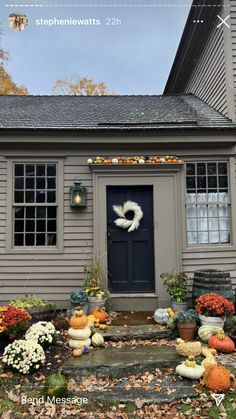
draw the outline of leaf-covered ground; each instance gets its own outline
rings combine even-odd
[[[123,385],[124,392],[130,393],[135,389],[146,391],[151,388],[158,394],[162,391],[165,382],[181,385],[181,381],[171,368],[161,371],[157,369],[153,371],[135,375],[118,380],[112,379],[99,379],[93,376],[87,378],[81,381],[71,379],[69,383],[70,397],[72,401],[75,397],[87,399],[89,403],[83,404],[70,402],[65,404],[44,403],[40,405],[34,404],[22,403],[23,397],[40,398],[43,394],[43,389],[46,377],[52,373],[58,370],[70,352],[66,342],[66,331],[62,329],[57,344],[46,351],[46,363],[38,373],[26,376],[4,371],[3,366],[0,366],[0,414],[3,419],[12,419],[21,417],[38,419],[51,418],[72,418],[105,419],[130,419],[145,418],[149,419],[168,418],[177,418],[236,419],[236,386],[233,380],[231,388],[218,408],[212,396],[201,384],[192,384],[197,392],[197,397],[183,399],[173,403],[151,404],[145,404],[141,397],[131,402],[123,403],[118,400],[109,400],[101,401],[91,398],[92,391],[103,392],[108,388]],[[138,344],[147,345],[174,345],[176,341],[161,339],[157,340],[152,340],[121,342],[110,342],[106,343],[107,348]],[[166,393],[175,391],[171,385],[165,388]],[[236,361],[236,352],[230,358]],[[235,367],[230,370],[235,375]],[[221,356],[221,360],[228,359]]]

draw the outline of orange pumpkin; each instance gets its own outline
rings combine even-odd
[[[98,319],[100,323],[105,323],[107,318],[107,314],[105,310],[103,309],[96,309],[91,313],[95,316],[94,317]]]
[[[84,314],[82,310],[75,310],[75,311],[71,318],[70,319],[70,324],[72,328],[77,329],[82,329],[88,324],[88,320],[86,315]]]
[[[81,349],[75,349],[72,351],[72,355],[75,357],[78,357],[82,355],[83,353]]]
[[[232,352],[235,348],[235,345],[232,339],[227,336],[223,333],[219,333],[215,335],[213,335],[211,336],[208,341],[208,345],[212,348],[224,353],[228,353]]]
[[[230,387],[230,371],[222,366],[218,365],[210,365],[205,371],[203,377],[203,382],[207,387],[208,389],[213,391],[217,393],[220,392],[227,391]]]

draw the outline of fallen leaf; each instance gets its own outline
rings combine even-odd
[[[124,389],[126,391],[130,391],[131,389],[131,384],[130,386],[129,384],[125,386]]]
[[[12,378],[13,377],[13,373],[9,372],[10,373],[4,373],[0,374],[0,378]]]
[[[20,400],[20,396],[17,395],[13,393],[12,389],[10,392],[7,392],[6,390],[7,396],[8,394],[8,399],[14,402],[19,402]]]
[[[138,399],[135,400],[135,404],[138,409],[141,409],[144,404],[144,401],[143,401],[138,398]]]
[[[10,409],[9,411],[2,413],[1,418],[2,419],[11,419],[12,415],[11,417],[12,412]]]
[[[61,354],[56,354],[54,357],[54,359],[57,359],[61,357]]]

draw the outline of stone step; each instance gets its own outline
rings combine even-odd
[[[184,359],[176,353],[175,347],[167,346],[148,346],[140,345],[138,346],[125,346],[118,348],[100,348],[92,350],[90,353],[77,358],[70,356],[65,362],[62,368],[64,373],[71,377],[78,379],[92,375],[99,377],[106,377],[108,376],[114,378],[126,377],[130,375],[145,371],[151,371],[157,368],[161,369],[171,367],[176,367]]]
[[[106,332],[102,333],[105,340],[116,341],[124,341],[136,339],[146,340],[147,339],[159,339],[163,338],[170,339],[177,337],[177,332],[172,330],[168,328],[164,328],[157,325],[149,324],[151,325],[144,325],[122,326],[109,326]]]
[[[181,380],[177,378],[175,383],[171,382],[167,379],[164,379],[161,386],[161,390],[157,390],[153,384],[146,387],[135,387],[127,391],[125,387],[128,383],[128,382],[112,387],[105,388],[104,390],[99,389],[87,392],[86,393],[86,397],[88,397],[90,402],[91,400],[108,401],[118,401],[121,403],[134,402],[138,399],[147,404],[170,403],[180,399],[190,398],[199,396],[198,394],[192,386],[193,384],[197,384],[197,382],[185,379]]]

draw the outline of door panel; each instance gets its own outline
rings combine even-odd
[[[107,229],[108,235],[107,239],[109,286],[112,292],[136,293],[141,292],[155,292],[154,269],[154,250],[153,217],[153,190],[152,186],[107,186]],[[140,205],[144,214],[138,229],[132,232],[128,232],[128,229],[124,229],[116,226],[114,222],[118,217],[113,209],[113,205],[123,205],[126,200],[133,201]],[[127,213],[126,218],[133,219],[133,213]]]

